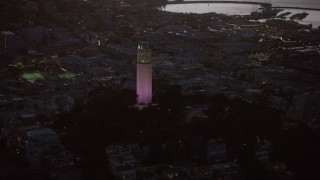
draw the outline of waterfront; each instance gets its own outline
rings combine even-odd
[[[272,3],[273,6],[281,6],[290,7],[295,6],[307,8],[320,8],[320,4],[318,0],[271,0],[270,3]],[[237,0],[240,1],[245,1],[260,2],[264,3],[269,1],[261,0]],[[192,0],[184,0],[187,1],[194,1]],[[233,1],[231,0],[224,0],[227,1]],[[196,1],[198,0],[194,0]]]
[[[291,12],[291,15],[287,16],[287,20],[291,20],[290,19],[289,17],[294,14],[306,12],[310,14],[304,19],[302,20],[295,20],[295,21],[300,23],[303,24],[312,24],[314,28],[319,27],[320,25],[320,11],[313,11],[309,10],[307,11],[303,10],[291,9],[283,9],[285,10],[279,13],[282,13]]]
[[[252,4],[248,4],[218,3],[199,3],[194,4],[168,4],[162,8],[161,9],[161,10],[170,12],[181,13],[192,13],[201,14],[213,12],[220,14],[233,15],[250,15],[252,11],[257,11],[260,7],[260,6]],[[291,13],[287,18],[289,21],[291,15],[304,12],[310,13],[307,17],[302,20],[296,21],[302,24],[312,24],[314,28],[316,28],[320,26],[320,11],[307,10],[287,9],[283,9],[285,10],[280,13],[291,12]],[[298,6],[298,5],[298,3],[294,3],[294,2],[286,4],[283,3],[286,1],[281,1],[277,3],[272,2],[274,7],[280,6],[284,6],[289,7]],[[311,6],[299,6],[300,7],[319,7],[317,6],[313,6],[309,5]],[[308,4],[312,4],[310,3],[305,3]]]
[[[170,4],[165,6],[162,10],[171,12],[182,13],[194,13],[201,14],[206,13],[215,12],[219,14],[236,15],[249,15],[256,6],[255,5],[243,4],[233,4],[215,3],[211,3],[213,4],[207,3],[209,4]]]

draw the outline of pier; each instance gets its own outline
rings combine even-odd
[[[270,8],[277,9],[292,9],[305,10],[320,11],[320,8],[311,8],[297,7],[272,7]],[[265,8],[260,8],[263,9]]]

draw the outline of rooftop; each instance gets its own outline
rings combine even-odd
[[[9,31],[2,31],[2,34],[7,36],[11,35],[15,35],[13,32]]]

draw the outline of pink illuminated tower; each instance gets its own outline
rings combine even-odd
[[[146,42],[142,42],[138,44],[137,57],[137,81],[136,85],[137,85],[136,89],[137,97],[137,105],[140,106],[145,106],[149,105],[152,101],[152,72],[151,55],[151,51],[149,48],[149,44]]]

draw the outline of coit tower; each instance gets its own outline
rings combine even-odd
[[[147,42],[141,42],[138,44],[137,55],[137,77],[136,81],[137,104],[140,105],[149,105],[152,101],[152,72],[151,55],[151,51]]]

